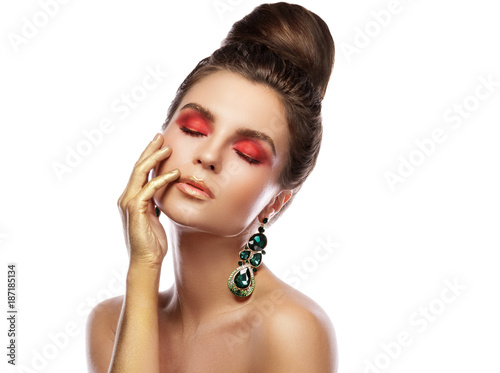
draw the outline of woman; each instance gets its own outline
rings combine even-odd
[[[234,25],[219,49],[198,64],[181,85],[170,107],[163,129],[146,148],[135,165],[129,182],[118,201],[130,258],[125,295],[107,300],[96,306],[88,320],[88,353],[90,372],[336,372],[337,363],[335,334],[329,318],[317,304],[276,277],[263,262],[266,243],[265,231],[291,201],[315,165],[321,141],[321,103],[333,65],[334,45],[327,26],[318,16],[297,5],[278,3],[262,5]],[[159,293],[160,271],[167,249],[173,250],[175,283],[170,289]],[[170,233],[168,241],[157,214],[167,215]],[[288,250],[273,243],[272,252]]]

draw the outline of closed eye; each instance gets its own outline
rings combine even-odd
[[[238,149],[234,149],[237,154],[248,162],[248,163],[253,164],[260,164],[261,162],[240,151]]]
[[[243,159],[250,164],[252,164],[256,165],[262,163],[262,162],[250,156],[235,148],[233,148],[236,153]],[[187,135],[195,137],[205,137],[207,136],[203,133],[199,132],[184,126],[179,126],[180,130],[187,134]]]
[[[191,129],[187,127],[182,126],[178,127],[184,132],[189,135],[196,137],[206,136],[206,135],[202,133]]]

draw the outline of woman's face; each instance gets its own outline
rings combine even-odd
[[[154,197],[157,205],[170,218],[177,223],[203,231],[226,236],[233,236],[241,233],[260,218],[272,216],[274,199],[280,192],[278,178],[285,164],[288,151],[288,131],[284,108],[277,94],[266,86],[252,82],[235,73],[220,70],[205,77],[188,91],[164,133],[164,144],[173,148],[170,157],[158,165],[153,172],[153,177],[178,168],[181,174],[178,180],[157,191]],[[204,193],[186,183],[195,184],[200,178],[212,192]],[[194,176],[194,182],[183,180]]]

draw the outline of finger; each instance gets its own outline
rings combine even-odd
[[[158,133],[157,133],[154,138],[148,145],[142,153],[136,163],[136,165],[138,164],[151,154],[156,150],[157,150],[159,146],[163,143],[163,138],[162,134]],[[159,140],[161,139],[162,141]]]
[[[117,201],[117,204],[121,212],[125,209],[127,202],[134,197],[146,182],[148,177],[138,179],[133,173],[137,174],[137,166],[143,162],[147,157],[151,156],[164,141],[162,133],[157,133],[152,141],[148,145],[141,155],[139,159],[135,164],[128,182],[127,185]],[[166,148],[163,155],[167,156],[169,155],[169,151]],[[130,180],[134,178],[136,179],[134,181]]]
[[[148,178],[150,170],[161,161],[169,157],[172,151],[170,147],[165,147],[155,152],[144,159],[138,164],[134,168],[132,173],[127,187],[128,191],[132,196],[139,192],[148,181]]]
[[[151,200],[156,192],[158,190],[169,183],[177,179],[180,175],[180,171],[177,169],[174,170],[154,178],[147,183],[135,197],[140,201],[147,202]]]
[[[137,193],[141,190],[148,180],[149,172],[151,168],[160,161],[167,158],[171,154],[171,150],[169,147],[165,147],[144,158],[140,163],[135,165],[126,187],[117,202],[118,206],[121,210],[124,210],[129,200],[135,197]]]

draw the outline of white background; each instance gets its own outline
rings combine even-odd
[[[265,261],[275,273],[318,302],[326,310],[335,326],[339,348],[339,372],[498,372],[499,328],[498,270],[500,191],[499,167],[500,25],[493,0],[462,1],[299,1],[328,23],[336,44],[336,62],[323,105],[324,138],[318,165],[285,215],[267,231],[270,246]],[[214,51],[233,23],[251,11],[259,1],[218,1],[227,8],[217,11],[214,1],[68,1],[44,17],[43,0],[3,3],[0,10],[1,40],[1,111],[0,276],[6,289],[7,263],[17,263],[17,302],[18,312],[17,370],[7,365],[7,311],[2,311],[0,370],[17,372],[85,372],[85,320],[96,299],[123,294],[127,257],[116,201],[126,184],[135,160],[160,128],[177,87],[197,62]],[[113,129],[74,166],[59,179],[53,167],[86,140],[84,132],[96,129],[103,120],[110,120]],[[128,114],[113,109],[113,102],[140,86],[148,67],[170,73]],[[441,130],[440,141],[425,156],[415,143],[429,138]],[[171,256],[167,257],[160,288],[165,289],[172,283]],[[333,243],[330,255],[317,257],[319,242]],[[385,176],[405,172],[392,190]],[[1,309],[7,310],[6,291],[2,292]],[[406,338],[403,347],[394,345],[401,335]],[[419,163],[411,170],[401,162]],[[19,46],[11,40],[26,37]],[[489,89],[481,82],[492,80]],[[454,293],[446,288],[455,283]],[[30,29],[27,22],[40,25]]]

